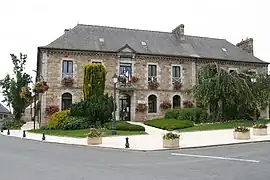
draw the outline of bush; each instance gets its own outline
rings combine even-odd
[[[144,124],[155,127],[161,129],[167,130],[171,130],[182,129],[192,127],[194,126],[194,123],[192,121],[188,120],[180,120],[172,119],[158,118],[160,119],[155,119],[147,121]]]
[[[204,109],[198,108],[184,108],[180,109],[171,109],[166,112],[165,117],[167,119],[187,120],[193,121],[193,122],[198,124],[199,123],[203,123],[208,121],[208,117],[207,113]]]
[[[107,122],[108,122],[112,119],[113,105],[113,98],[107,94],[103,95],[96,96],[98,95],[92,95],[89,100],[86,100],[73,104],[71,108],[71,116],[82,117],[88,118],[87,119],[88,123],[94,125],[98,122],[102,125],[103,125]]]
[[[168,140],[170,140],[179,139],[180,135],[170,132],[168,133],[166,133],[163,137],[163,139]]]
[[[89,123],[88,123],[86,118],[82,117],[74,117],[70,116],[66,118],[63,122],[61,126],[61,129],[66,130],[70,130],[85,129],[90,127]]]
[[[131,124],[124,121],[117,121],[116,124],[116,130],[127,131],[145,131],[145,128],[143,126]],[[112,123],[110,122],[111,123],[106,123],[105,127],[110,130],[112,129]]]
[[[50,129],[61,129],[61,127],[64,121],[68,118],[70,112],[69,110],[65,110],[63,111],[57,112],[53,114],[52,115],[49,120],[48,127]]]
[[[2,124],[2,128],[3,130],[7,130],[7,129],[11,130],[14,129],[12,130],[16,129],[16,130],[20,129],[23,125],[24,124],[26,123],[23,121],[19,121],[13,120],[11,121],[6,121]]]
[[[94,128],[91,128],[88,134],[87,133],[87,137],[91,138],[100,137],[102,136],[102,131],[98,129]]]

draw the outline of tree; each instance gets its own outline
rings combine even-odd
[[[3,102],[6,102],[8,106],[13,108],[13,112],[15,119],[16,120],[20,120],[22,114],[25,110],[27,104],[29,100],[22,96],[21,97],[21,93],[24,88],[28,91],[28,86],[31,81],[31,76],[25,72],[25,67],[27,56],[27,55],[20,53],[20,58],[18,59],[14,54],[10,54],[13,65],[13,72],[15,77],[10,77],[12,76],[8,74],[4,79],[0,81],[0,87],[2,88],[3,92],[2,91],[4,98]]]
[[[209,64],[201,68],[199,72],[198,84],[194,86],[193,90],[194,96],[202,105],[208,109],[208,114],[212,117],[217,121],[229,119],[246,118],[252,114],[253,118],[256,115],[260,108],[266,108],[269,102],[270,92],[270,87],[269,78],[264,75],[253,75],[247,72],[236,72],[229,73],[226,69],[222,68],[216,63],[213,64]],[[252,81],[255,77],[256,82]]]
[[[84,79],[83,88],[84,98],[85,100],[90,98],[93,95],[98,95],[96,96],[102,95],[104,94],[106,77],[106,70],[103,64],[89,64],[84,66]]]

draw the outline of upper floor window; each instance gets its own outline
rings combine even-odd
[[[148,81],[157,81],[157,65],[150,65],[152,64],[148,65]]]
[[[130,63],[124,63],[120,62],[119,73],[120,76],[123,75],[127,77],[130,76],[132,76],[132,64]]]
[[[181,66],[172,66],[172,81],[173,83],[177,82],[181,82]]]
[[[63,79],[65,77],[73,77],[73,61],[69,60],[63,60],[62,65],[62,75]]]

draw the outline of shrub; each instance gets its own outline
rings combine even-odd
[[[74,104],[71,107],[71,116],[81,117],[85,117],[87,119],[88,123],[89,124],[96,125],[97,122],[100,122],[101,125],[104,125],[104,123],[108,122],[112,119],[113,107],[113,98],[107,94],[103,95],[96,96],[98,95],[92,95],[89,100],[85,100]]]
[[[234,131],[237,132],[243,132],[243,133],[251,131],[250,130],[250,129],[246,127],[242,126],[239,126],[235,128]]]
[[[184,120],[180,121],[175,119],[171,119],[159,118],[160,119],[155,119],[147,121],[144,124],[158,128],[166,130],[171,130],[182,129],[192,127],[194,126],[194,124],[193,122],[188,120]]]
[[[124,121],[117,121],[116,124],[116,130],[127,131],[145,131],[145,128],[143,126],[131,124]],[[105,127],[110,130],[112,129],[112,123],[110,122],[111,123],[106,123]]]
[[[5,121],[2,125],[2,129],[4,130],[11,129],[9,130],[15,129],[16,129],[16,130],[21,128],[25,122],[20,120],[21,121],[13,120],[11,121]]]
[[[65,110],[63,111],[57,112],[53,114],[52,115],[49,120],[48,127],[50,129],[60,129],[61,127],[63,122],[68,118],[70,112],[69,110]]]
[[[90,127],[89,123],[88,123],[86,118],[82,117],[74,117],[70,116],[66,118],[63,122],[61,126],[61,129],[66,130],[70,130],[85,129]]]
[[[167,119],[187,120],[193,121],[193,122],[198,124],[199,123],[207,122],[208,118],[207,112],[204,110],[200,108],[183,108],[181,109],[171,109],[166,112],[165,117]]]
[[[175,139],[179,139],[180,135],[170,132],[168,133],[166,133],[163,137],[163,139],[169,140],[173,139],[171,140]]]
[[[101,137],[102,135],[102,131],[99,130],[95,128],[91,128],[88,134],[87,133],[87,137],[93,138],[96,137]]]
[[[253,125],[253,128],[264,129],[262,128],[267,128],[267,125],[265,124],[257,124]]]

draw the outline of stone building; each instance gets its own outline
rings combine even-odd
[[[229,71],[240,70],[248,70],[260,73],[267,73],[267,69],[268,63],[256,58],[253,54],[253,39],[247,39],[240,42],[236,46],[224,39],[220,39],[185,35],[183,23],[170,32],[165,32],[109,27],[77,24],[74,28],[65,30],[64,34],[46,46],[38,47],[37,68],[38,76],[42,77],[48,82],[50,89],[41,96],[41,117],[43,124],[46,123],[45,107],[52,105],[57,105],[61,109],[65,109],[69,108],[70,104],[82,100],[83,68],[85,64],[94,63],[103,63],[107,70],[106,91],[113,94],[113,76],[115,73],[120,76],[119,80],[123,80],[124,75],[133,82],[127,81],[117,83],[116,100],[118,109],[116,113],[117,119],[136,121],[141,121],[161,116],[165,113],[161,104],[169,103],[174,107],[182,107],[184,103],[193,102],[190,90],[196,82],[198,69],[204,64],[214,62],[218,63]],[[69,77],[74,80],[72,85],[63,84],[63,78]],[[268,111],[261,115],[268,118]],[[148,109],[142,111],[146,105]],[[178,85],[178,89],[175,89],[175,85]]]

